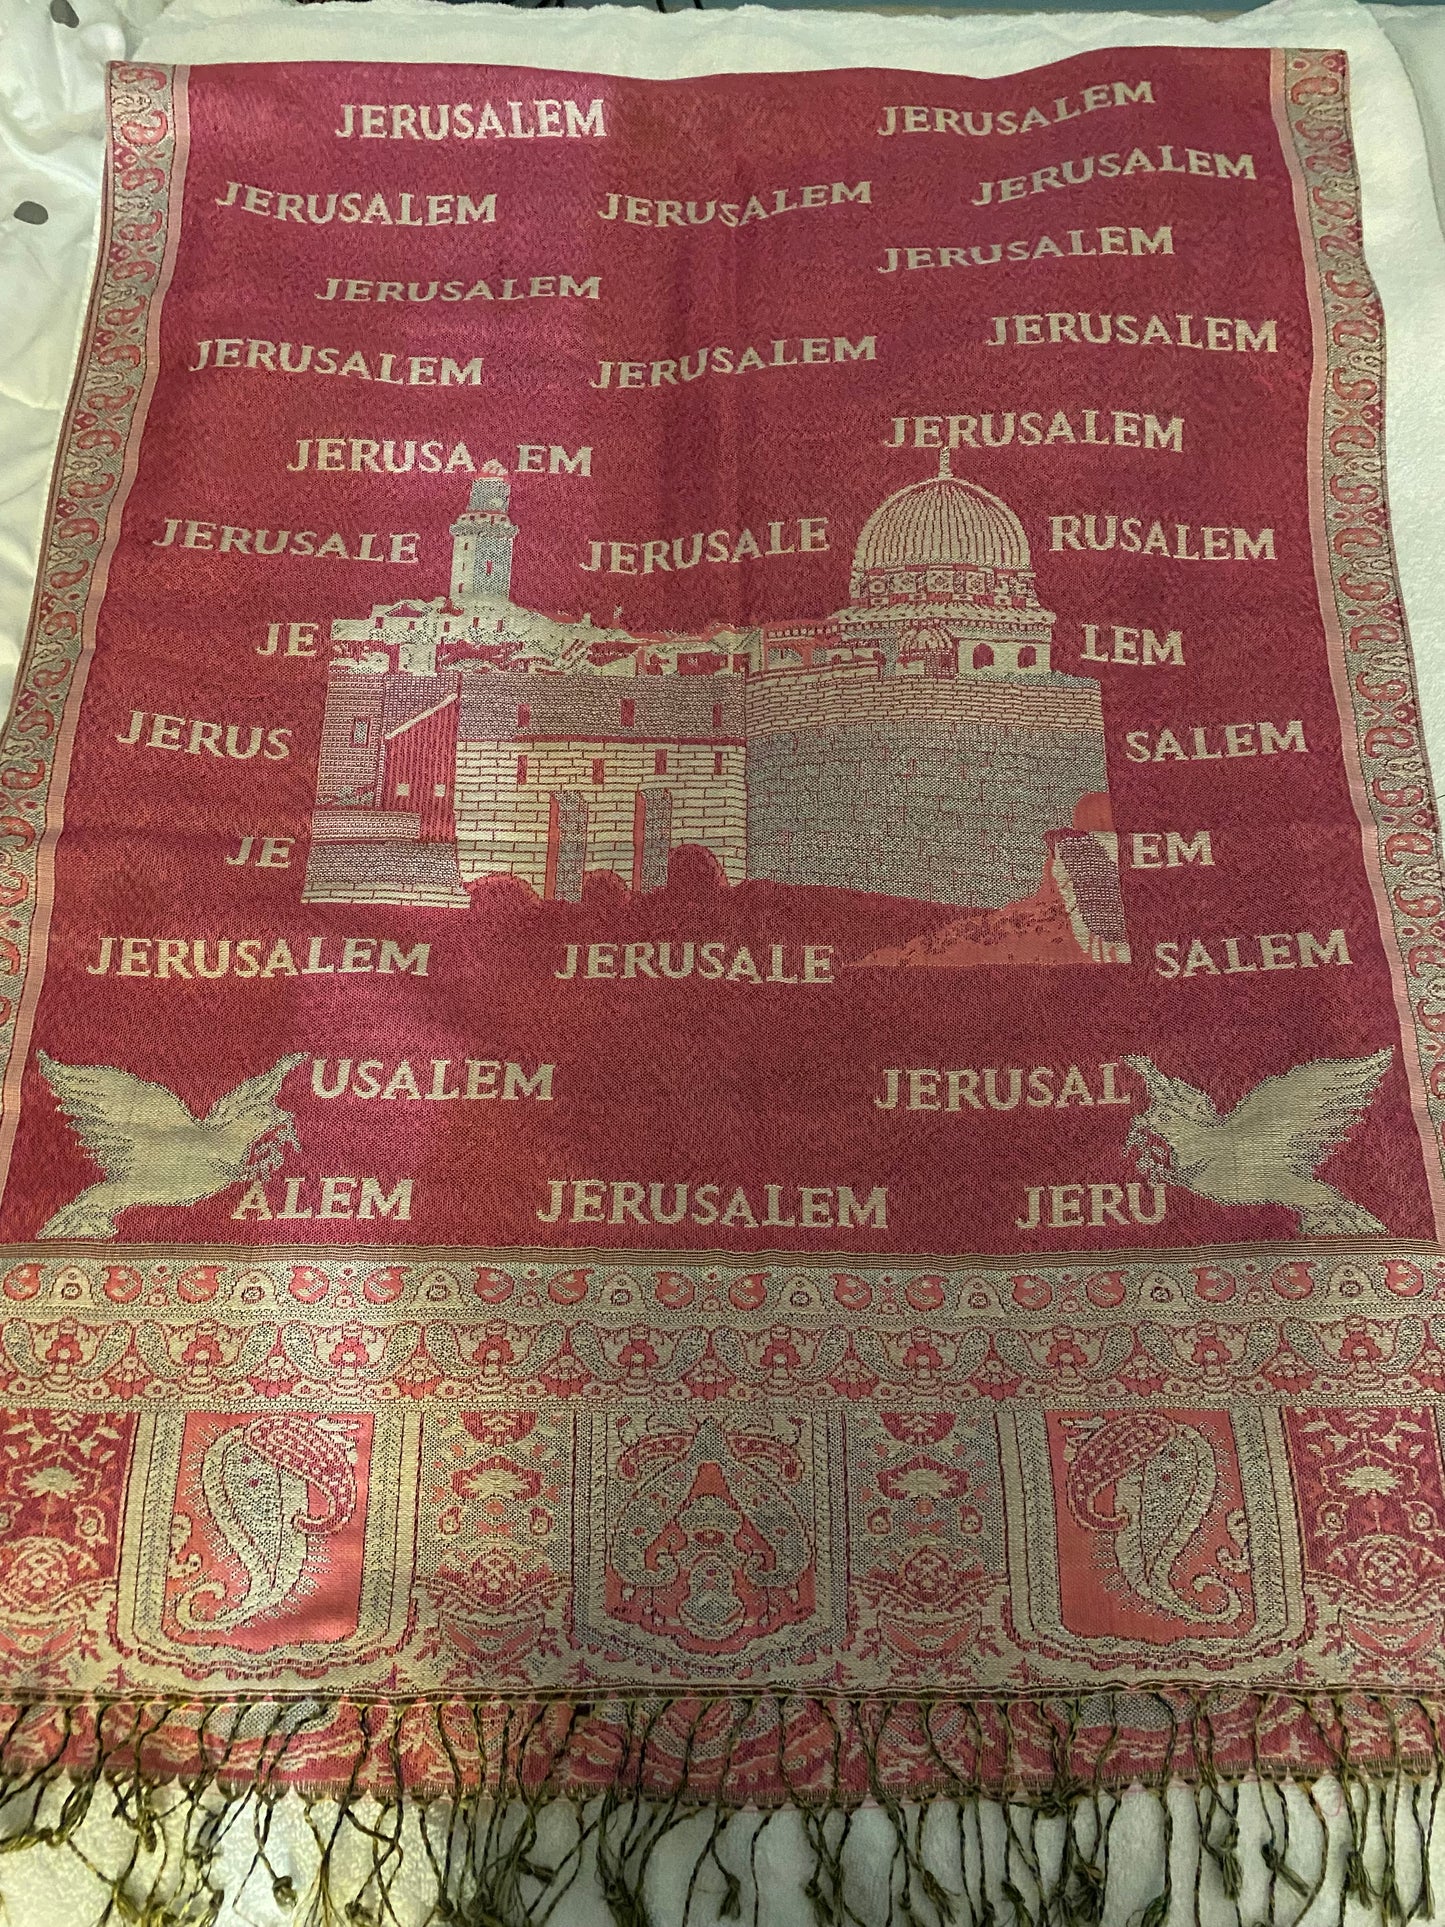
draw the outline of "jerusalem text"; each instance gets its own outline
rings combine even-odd
[[[390,197],[376,189],[314,194],[290,193],[231,180],[224,195],[216,198],[216,206],[305,225],[328,225],[334,220],[343,225],[370,224],[409,227],[484,224],[495,224],[497,195],[493,192],[477,198],[462,192],[442,193],[403,192]]]
[[[588,559],[578,564],[583,571],[625,574],[684,571],[701,563],[734,565],[743,561],[828,551],[827,516],[811,516],[789,521],[773,520],[754,529],[698,531],[678,537],[628,541],[591,539]]]
[[[290,756],[291,729],[190,719],[184,716],[133,709],[126,730],[116,733],[115,740],[122,746],[174,751],[243,761],[259,755],[266,761],[284,760]]]
[[[1120,80],[1088,86],[1078,94],[1058,96],[1046,105],[1014,106],[997,111],[956,109],[939,106],[885,105],[875,131],[879,136],[944,133],[965,137],[1013,136],[1063,123],[1100,110],[1154,103],[1153,84],[1148,78],[1132,82]]]
[[[278,936],[235,938],[105,935],[99,938],[97,957],[84,965],[87,975],[154,979],[214,979],[229,976],[239,979],[366,974],[427,976],[431,944],[370,937],[337,937],[318,935],[288,939]]]
[[[325,1100],[340,1098],[428,1101],[553,1100],[554,1064],[540,1064],[529,1070],[518,1063],[500,1060],[419,1059],[394,1061],[314,1058],[310,1084],[313,1096]]]
[[[580,278],[564,273],[502,278],[494,283],[484,279],[454,280],[400,280],[330,277],[314,298],[319,300],[377,304],[392,303],[424,304],[437,300],[447,304],[477,300],[506,303],[532,299],[564,298],[600,299],[600,274]]]
[[[342,105],[340,124],[332,130],[336,138],[427,140],[505,138],[607,138],[604,101],[599,97],[584,103],[570,98],[509,100],[497,105],[489,99],[478,103],[347,103]]]
[[[1074,312],[1051,312],[991,316],[992,331],[982,338],[987,346],[1028,346],[1064,343],[1140,347],[1163,346],[1211,352],[1277,352],[1277,323],[1273,318],[1251,323],[1248,319],[1176,312],[1172,316]]]
[[[676,1224],[683,1222],[726,1229],[793,1228],[812,1230],[854,1227],[887,1230],[887,1187],[872,1184],[797,1186],[770,1182],[747,1190],[716,1182],[694,1184],[650,1180],[556,1179],[549,1180],[547,1199],[535,1214],[543,1223]]]
[[[1254,531],[1231,525],[1192,525],[1113,514],[1080,514],[1050,515],[1050,550],[1056,553],[1070,551],[1103,553],[1116,550],[1121,554],[1155,556],[1188,562],[1275,561],[1275,532],[1272,527]]]
[[[981,182],[970,204],[982,207],[1052,190],[1063,190],[1084,185],[1096,178],[1108,179],[1158,173],[1204,176],[1225,180],[1256,180],[1254,157],[1247,153],[1234,156],[1191,148],[1176,150],[1168,144],[1149,151],[1137,147],[1129,151],[1086,156],[1036,170],[1030,174]]]
[[[656,199],[609,192],[604,206],[596,211],[600,220],[654,228],[707,226],[715,221],[722,227],[736,228],[791,212],[813,210],[848,203],[872,204],[871,182],[865,180],[850,185],[842,181],[804,186],[799,189],[777,188],[751,194],[746,201]]]
[[[1308,931],[1247,936],[1199,937],[1160,941],[1154,945],[1155,971],[1163,979],[1192,978],[1201,974],[1217,977],[1312,968],[1323,965],[1345,966],[1354,963],[1343,929],[1336,928],[1321,936]]]
[[[1060,1185],[1028,1186],[1026,1213],[1013,1221],[1019,1229],[1030,1230],[1138,1224],[1151,1225],[1161,1223],[1167,1211],[1166,1187],[1159,1185],[1072,1182]],[[1149,1210],[1145,1212],[1145,1196],[1149,1196]]]
[[[1030,239],[1022,237],[971,245],[886,247],[884,262],[874,270],[881,275],[936,268],[950,269],[1079,257],[1163,255],[1175,255],[1173,228],[1167,224],[1150,231],[1141,227],[1108,225],[1093,229],[1068,229],[1064,242],[1047,233]]]
[[[869,334],[853,342],[844,336],[775,339],[762,346],[707,346],[671,358],[647,360],[600,360],[598,377],[588,385],[599,390],[611,387],[626,389],[669,386],[698,379],[706,374],[723,376],[779,368],[876,360],[876,335]]]
[[[1080,654],[1085,661],[1122,663],[1145,666],[1157,664],[1185,665],[1182,631],[1169,629],[1160,634],[1150,627],[1136,627],[1112,624],[1108,638],[1100,648],[1101,624],[1083,624],[1084,643]]]
[[[173,547],[224,554],[273,557],[283,555],[302,558],[416,564],[419,532],[364,532],[357,537],[334,531],[323,536],[320,531],[239,527],[202,519],[168,518],[163,535],[153,540],[152,547]]]
[[[1206,761],[1273,755],[1287,752],[1308,753],[1302,718],[1279,723],[1267,721],[1198,725],[1189,728],[1130,731],[1125,734],[1126,756],[1132,763]]]
[[[1087,408],[1073,415],[1062,409],[1011,411],[978,415],[922,415],[891,418],[891,431],[882,445],[891,448],[1051,447],[1057,445],[1113,446],[1183,453],[1185,424],[1183,416],[1159,417],[1153,413],[1134,410]]]
[[[833,947],[819,944],[794,945],[779,943],[738,948],[720,940],[617,943],[568,944],[562,967],[552,974],[560,980],[632,979],[679,980],[696,976],[701,981],[759,985],[824,985],[833,983]]]
[[[232,1220],[309,1219],[369,1219],[376,1216],[410,1220],[414,1179],[378,1178],[374,1176],[329,1175],[318,1178],[294,1177],[275,1184],[271,1192],[260,1182],[250,1184],[231,1214]],[[275,1209],[271,1205],[275,1192],[283,1193]],[[302,1204],[303,1197],[311,1197],[311,1203]]]
[[[1105,1062],[1087,1071],[1076,1065],[1008,1068],[887,1068],[882,1073],[882,1089],[871,1101],[880,1110],[965,1112],[1010,1111],[1024,1107],[1035,1108],[1129,1104],[1129,1095],[1118,1088],[1122,1074],[1119,1062]]]
[[[357,349],[242,338],[207,338],[196,342],[197,360],[187,365],[189,373],[211,370],[246,370],[293,376],[303,374],[351,378],[397,386],[481,386],[483,358],[480,354],[461,361],[448,356],[415,355],[393,352],[369,354]]]

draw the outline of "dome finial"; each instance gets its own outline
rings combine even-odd
[[[951,470],[949,450],[946,446],[940,450],[939,467],[939,479],[951,478]]]

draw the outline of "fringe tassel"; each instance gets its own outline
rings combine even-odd
[[[225,1913],[320,1927],[540,1927],[587,1895],[604,1903],[614,1927],[792,1927],[1197,1927],[1205,1916],[1241,1927],[1343,1927],[1348,1917],[1396,1927],[1433,1919],[1436,1818],[1445,1785],[1438,1706],[1424,1699],[1372,1696],[1160,1692],[926,1701],[767,1695],[504,1700],[333,1701],[54,1700],[0,1710],[0,1893],[18,1856],[68,1855],[94,1882],[97,1927],[213,1927]],[[790,1890],[778,1868],[803,1869]]]

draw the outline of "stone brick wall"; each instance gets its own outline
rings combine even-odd
[[[913,676],[883,676],[874,665],[847,665],[832,669],[785,672],[755,680],[747,689],[747,732],[750,740],[780,729],[811,728],[835,723],[915,719],[1061,729],[1102,728],[1099,686],[1094,680],[1043,672],[979,673],[948,680]]]
[[[461,741],[458,745],[455,797],[458,866],[465,882],[500,873],[516,874],[541,894],[545,880],[550,788],[539,779],[517,784],[518,744],[514,741]]]
[[[387,677],[333,671],[329,679],[318,766],[317,789],[318,803],[375,802],[381,762],[382,723]]]
[[[749,744],[748,874],[794,885],[827,885],[971,907],[996,907],[1032,893],[1041,880],[1046,859],[1045,832],[1070,824],[1080,796],[1106,787],[1102,732],[1095,729],[948,721],[936,718],[848,723],[767,734]]]
[[[470,900],[462,886],[452,846],[391,840],[378,842],[312,843],[302,897],[307,902],[397,904],[465,910]]]
[[[882,675],[869,664],[773,674],[747,683],[734,676],[607,677],[503,671],[404,678],[332,673],[322,747],[319,798],[323,806],[374,803],[381,734],[454,693],[459,694],[455,801],[458,869],[468,883],[503,872],[545,891],[552,797],[580,797],[568,810],[584,870],[612,870],[631,885],[637,863],[637,798],[659,794],[645,815],[644,879],[651,887],[666,871],[659,840],[708,848],[731,883],[754,877],[790,884],[841,887],[977,907],[998,906],[1033,892],[1044,870],[1046,832],[1070,826],[1079,797],[1107,786],[1098,684],[1048,673],[974,675],[954,680]],[[318,818],[319,839],[392,841],[409,835],[398,816],[363,824],[327,814]],[[410,872],[391,849],[382,900],[404,900]],[[427,876],[427,901],[456,887]],[[340,872],[327,875],[328,894],[346,885]]]
[[[744,679],[729,675],[602,676],[587,674],[554,675],[495,670],[462,677],[461,738],[475,740],[533,736],[660,741],[695,738],[742,740]],[[623,724],[624,704],[633,721]],[[523,710],[528,720],[518,724]]]
[[[311,828],[312,842],[419,842],[421,834],[421,819],[418,813],[375,808],[318,807],[313,813]]]
[[[714,751],[700,750],[695,780],[670,785],[672,793],[671,846],[703,845],[715,856],[729,884],[743,881],[748,874],[748,783],[745,752],[741,746],[730,746]],[[715,755],[721,757],[722,773],[714,774]],[[685,750],[678,753],[681,759],[689,753]]]
[[[521,877],[540,893],[545,883],[550,799],[554,792],[580,793],[587,805],[587,869],[613,869],[630,883],[634,865],[635,798],[639,791],[667,791],[671,797],[671,843],[703,844],[712,851],[731,882],[746,875],[746,797],[743,749],[736,744],[716,750],[708,744],[642,741],[632,738],[540,741],[510,736],[486,741],[463,738],[458,747],[456,801],[459,866],[467,881],[503,871]],[[526,756],[526,781],[518,781],[519,758]],[[655,767],[659,750],[666,754],[666,770]],[[715,774],[715,756],[723,756],[723,773]],[[527,677],[533,686],[547,679]],[[602,782],[593,780],[600,763]]]

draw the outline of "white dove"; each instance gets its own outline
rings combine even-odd
[[[1150,1107],[1134,1119],[1126,1139],[1142,1175],[1151,1182],[1173,1184],[1213,1202],[1228,1205],[1280,1204],[1296,1211],[1301,1235],[1344,1236],[1383,1232],[1382,1222],[1312,1174],[1352,1132],[1393,1060],[1393,1046],[1360,1059],[1311,1061],[1261,1081],[1224,1117],[1205,1093],[1160,1071],[1148,1056],[1125,1056],[1124,1061],[1146,1081]]]
[[[169,1089],[112,1066],[66,1066],[38,1050],[37,1063],[81,1141],[106,1176],[50,1218],[37,1235],[41,1238],[108,1238],[116,1235],[118,1213],[137,1205],[185,1206],[212,1196],[234,1183],[264,1178],[283,1161],[287,1144],[299,1148],[292,1115],[274,1102],[285,1076],[304,1060],[304,1054],[290,1054],[222,1096],[200,1120]]]

